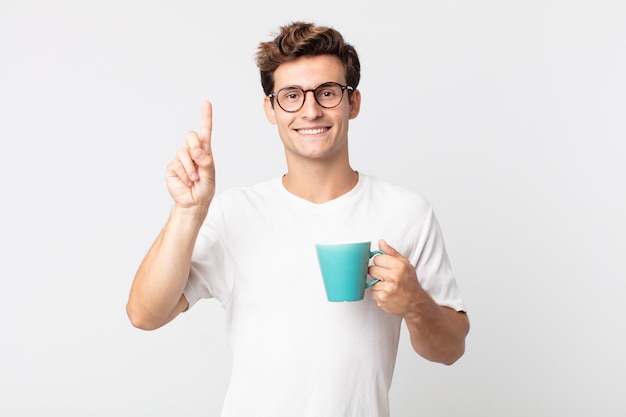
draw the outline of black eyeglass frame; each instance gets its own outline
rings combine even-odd
[[[279,90],[275,93],[268,94],[269,99],[276,99],[276,102],[283,111],[290,113],[295,113],[301,110],[305,103],[308,92],[313,92],[313,96],[317,104],[326,109],[330,109],[334,108],[338,106],[342,103],[345,89],[351,92],[355,91],[353,87],[348,85],[342,85],[337,82],[330,81],[323,83],[312,89],[305,90],[298,86],[290,86],[284,87]],[[303,98],[302,102],[298,108],[294,110],[287,110],[279,103],[278,96],[281,91],[285,89],[293,89],[295,88],[299,89],[303,94]],[[329,84],[338,85],[341,89],[341,97],[339,101],[336,105],[332,106],[326,106],[320,103],[315,92],[320,88],[329,86]]]

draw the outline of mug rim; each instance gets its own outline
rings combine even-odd
[[[359,241],[355,240],[353,241],[346,241],[326,242],[319,242],[314,244],[317,246],[337,246],[341,245],[362,244],[370,244],[371,246],[371,241]]]

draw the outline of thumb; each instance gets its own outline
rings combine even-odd
[[[212,165],[213,161],[212,155],[211,155],[206,152],[201,148],[196,148],[192,153],[192,157],[197,166],[201,168],[204,168],[210,165]]]
[[[215,185],[215,170],[213,158],[212,154],[206,152],[200,148],[196,148],[192,153],[192,157],[194,162],[197,166],[199,176],[204,182]]]
[[[378,248],[384,252],[388,255],[395,256],[399,254],[396,249],[389,245],[385,240],[381,239],[380,239],[378,243]]]

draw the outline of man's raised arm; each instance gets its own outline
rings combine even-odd
[[[199,231],[215,193],[215,170],[211,146],[212,118],[212,107],[210,102],[204,102],[202,106],[201,128],[199,134],[192,131],[186,135],[186,146],[179,150],[174,160],[167,166],[166,179],[168,190],[175,203],[165,226],[147,253],[136,274],[132,284],[126,310],[132,324],[140,329],[150,330],[158,328],[169,322],[188,307],[188,303],[183,294],[189,273],[193,248]]]

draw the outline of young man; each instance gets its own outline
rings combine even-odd
[[[168,222],[148,252],[134,279],[126,309],[134,326],[153,330],[167,323],[202,298],[217,298],[226,311],[227,329],[233,352],[232,376],[222,412],[222,417],[330,417],[389,417],[388,398],[402,320],[407,324],[413,349],[428,360],[452,365],[463,353],[469,326],[464,306],[449,263],[440,229],[430,204],[419,195],[352,169],[348,153],[348,121],[358,116],[362,98],[358,89],[360,66],[356,51],[334,29],[298,22],[282,28],[275,40],[259,45],[257,61],[265,94],[264,109],[269,122],[276,125],[284,148],[288,173],[255,186],[226,191],[215,198],[215,172],[211,148],[212,107],[208,102],[203,104],[201,130],[187,134],[186,144],[167,167],[167,185],[174,202]],[[313,244],[320,241],[372,241],[386,254],[375,256],[368,273],[379,280],[361,302],[331,303],[325,297]]]

